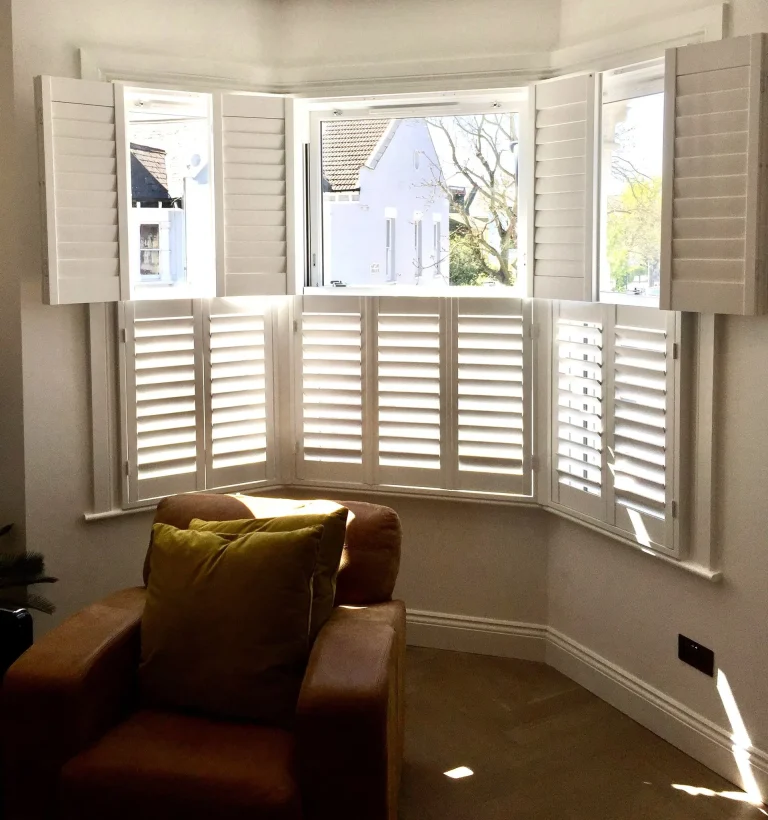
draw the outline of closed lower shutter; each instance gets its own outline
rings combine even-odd
[[[355,298],[317,296],[298,299],[297,338],[301,363],[298,386],[298,458],[297,471],[300,478],[318,481],[357,482],[363,480],[364,413],[363,396],[364,347],[363,342],[363,299]]]
[[[530,400],[527,390],[530,368],[528,345],[529,326],[521,300],[460,298],[454,301],[455,375],[456,489],[524,494],[530,492],[529,454],[530,450]]]
[[[212,299],[207,305],[204,332],[206,347],[205,373],[206,393],[206,482],[209,487],[224,487],[266,480],[270,472],[269,463],[273,458],[271,440],[271,311],[263,299]]]
[[[376,318],[377,473],[378,483],[387,484],[432,487],[445,486],[443,437],[446,431],[443,417],[447,407],[446,360],[444,347],[447,335],[447,307],[444,300],[429,298],[380,297]]]
[[[124,338],[123,375],[126,399],[127,499],[131,503],[204,488],[203,429],[203,385],[201,359],[197,353],[202,339],[200,302],[188,300],[169,302],[150,301],[124,303],[122,307]]]
[[[605,516],[604,477],[603,463],[604,459],[604,330],[600,307],[568,305],[557,303],[554,310],[553,377],[553,434],[552,443],[553,481],[552,496],[556,502],[576,511],[603,520]]]

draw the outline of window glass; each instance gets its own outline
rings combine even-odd
[[[207,94],[129,88],[126,93],[126,111],[130,157],[131,202],[129,224],[131,235],[131,279],[134,297],[172,298],[174,290],[194,291],[198,295],[210,294],[215,284],[215,253],[211,161],[211,97]]]
[[[356,287],[397,286],[441,287],[448,285],[511,287],[517,282],[518,214],[518,116],[515,112],[429,118],[329,120],[321,122],[321,196],[319,237],[323,269],[319,284]],[[425,219],[433,227],[432,236],[423,233]],[[391,214],[402,214],[402,219],[392,219]]]
[[[606,76],[602,110],[601,222],[600,287],[601,299],[609,301],[627,301],[658,306],[659,292],[661,238],[661,197],[664,99],[659,80],[647,81],[647,71],[632,75]]]

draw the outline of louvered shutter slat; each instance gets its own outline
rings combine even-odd
[[[363,359],[362,304],[360,299],[304,297],[300,314],[301,378],[299,474],[301,478],[318,481],[361,481],[363,465]]]
[[[128,461],[128,501],[132,503],[178,493],[202,489],[202,411],[201,380],[195,351],[200,339],[199,317],[188,299],[172,302],[126,303],[123,307],[125,334],[125,373]]]
[[[455,422],[457,445],[456,475],[459,488],[484,492],[527,493],[527,427],[525,422],[526,404],[524,393],[525,367],[525,326],[521,301],[514,300],[480,299],[459,298],[455,303],[454,331],[456,399]]]
[[[259,482],[268,479],[270,458],[268,421],[271,398],[270,379],[270,312],[263,300],[243,299],[211,299],[208,304],[205,333],[206,355],[205,383],[207,387],[206,406],[206,482],[209,488],[228,487]]]
[[[217,184],[218,236],[218,292],[220,296],[277,295],[287,293],[289,213],[291,206],[286,127],[286,102],[283,98],[241,94],[222,94],[216,101],[215,149],[221,183]]]
[[[533,297],[582,301],[592,301],[593,253],[592,233],[594,201],[592,179],[594,168],[595,134],[594,130],[596,94],[594,73],[561,78],[537,84],[534,89],[535,111],[534,139],[535,143],[533,217],[530,237],[533,261],[532,292]]]
[[[759,263],[765,252],[767,218],[759,203],[768,193],[766,122],[766,73],[768,69],[768,38],[762,34],[668,50],[666,68],[665,161],[663,184],[661,306],[666,309],[739,314],[762,313],[766,308],[765,284],[759,278]]]
[[[119,301],[121,292],[119,235],[118,169],[124,150],[124,135],[117,134],[115,118],[115,87],[111,84],[42,76],[36,79],[36,98],[40,131],[39,138],[43,191],[43,296],[47,304],[62,304]]]
[[[378,423],[377,427],[378,471],[379,483],[418,486],[442,486],[443,455],[441,443],[443,400],[442,367],[443,363],[440,303],[433,299],[418,300],[415,305],[404,299],[382,297],[379,301],[376,319],[376,350]]]

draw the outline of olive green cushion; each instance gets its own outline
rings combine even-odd
[[[225,521],[204,521],[196,518],[191,520],[189,529],[232,535],[239,535],[255,532],[279,532],[313,526],[322,525],[323,530],[313,582],[313,600],[310,624],[310,641],[314,639],[332,611],[335,597],[336,581],[345,539],[348,510],[334,502],[322,500],[299,501],[286,499],[261,499],[251,507],[256,518]]]
[[[143,700],[146,705],[197,711],[212,715],[287,726],[292,721],[309,651],[309,623],[312,599],[312,581],[323,531],[321,525],[284,532],[255,532],[233,539],[210,532],[183,531],[166,524],[155,524],[145,611],[142,619],[140,681]]]

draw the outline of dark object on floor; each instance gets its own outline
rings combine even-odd
[[[4,676],[8,668],[33,644],[33,620],[31,614],[25,609],[10,609],[0,608],[0,677]]]
[[[31,592],[26,588],[30,585],[42,583],[55,583],[57,579],[46,574],[43,555],[36,552],[12,553],[0,552],[0,606],[14,610],[22,606],[38,610],[51,615],[55,610],[54,605],[45,597],[35,592]],[[0,528],[0,537],[9,533],[14,525],[8,524]]]
[[[42,820],[53,816],[70,820],[166,820],[170,817],[268,820],[395,820],[402,757],[405,636],[404,603],[390,600],[400,555],[400,524],[395,512],[385,507],[357,502],[340,502],[350,510],[336,597],[337,606],[315,640],[304,679],[293,731],[175,712],[142,709],[136,700],[141,621],[145,589],[124,590],[80,612],[43,637],[8,671],[2,693],[2,739],[5,746],[6,820]],[[170,499],[160,505],[155,519],[185,527],[193,517],[209,520],[250,517],[248,508],[236,498],[200,494]]]

